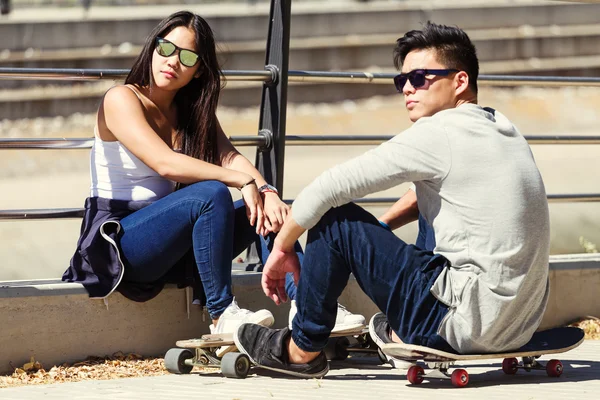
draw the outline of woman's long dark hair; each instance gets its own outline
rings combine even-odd
[[[152,72],[152,58],[157,37],[163,37],[177,27],[183,26],[191,29],[195,32],[196,44],[200,57],[198,70],[201,74],[198,78],[194,78],[185,86],[179,89],[174,99],[177,111],[177,140],[184,154],[211,163],[219,162],[217,154],[217,120],[216,113],[221,87],[221,70],[218,63],[213,32],[205,20],[196,14],[186,11],[181,11],[171,15],[159,23],[149,35],[143,48],[125,80],[125,84],[132,84],[142,86],[147,86],[151,89],[154,84]]]

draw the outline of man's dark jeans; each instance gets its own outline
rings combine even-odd
[[[421,345],[455,352],[437,333],[437,329],[448,311],[448,307],[435,298],[429,291],[442,269],[448,267],[448,261],[442,256],[406,243],[381,226],[375,217],[353,203],[329,210],[317,225],[309,230],[296,301],[298,310],[293,322],[292,336],[295,343],[304,351],[318,351],[324,348],[330,333],[335,324],[338,298],[347,284],[350,274],[354,275],[359,285],[387,317],[391,327],[405,343]]]

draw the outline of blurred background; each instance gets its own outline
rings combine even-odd
[[[600,5],[538,0],[426,0],[366,1],[342,0],[323,1],[293,0],[292,7],[290,70],[393,72],[392,51],[395,40],[408,30],[417,29],[427,20],[462,27],[478,48],[481,74],[506,74],[576,76],[600,76]],[[3,13],[0,17],[0,67],[55,68],[129,68],[152,28],[162,19],[176,10],[189,9],[207,18],[216,35],[223,69],[260,70],[264,67],[269,1],[93,0],[0,0]],[[402,101],[390,80],[389,84],[289,84],[287,133],[291,135],[395,135],[410,126]],[[0,138],[93,137],[94,114],[103,93],[118,81],[93,82],[16,80],[0,80]],[[89,150],[0,150],[0,209],[53,208],[81,207],[89,189]],[[481,86],[479,103],[497,109],[512,119],[524,135],[600,135],[600,87],[491,87]],[[67,266],[79,234],[80,220],[0,221],[0,280],[60,277]],[[538,145],[531,146],[549,193],[600,193],[600,145]],[[552,254],[593,252],[600,243],[600,205],[593,203],[551,204]],[[369,149],[364,146],[308,146],[286,148],[284,198],[291,199],[321,171]],[[257,135],[261,83],[228,82],[223,93],[218,115],[227,135]],[[405,241],[414,242],[417,225],[412,224],[395,232]],[[405,185],[372,197],[399,197],[407,190]],[[255,150],[243,146],[239,150],[253,161]],[[369,208],[378,217],[385,208]]]

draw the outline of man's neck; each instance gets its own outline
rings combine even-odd
[[[456,102],[455,107],[458,107],[463,104],[478,104],[478,100],[476,95],[471,95],[467,96],[459,97]]]

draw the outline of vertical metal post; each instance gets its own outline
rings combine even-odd
[[[268,183],[274,185],[278,190],[281,196],[283,195],[283,176],[285,145],[286,117],[289,55],[291,0],[272,0],[271,4],[268,37],[266,53],[265,69],[271,71],[273,76],[272,81],[263,84],[259,130],[263,134],[272,134],[271,148],[258,148],[255,164]]]
[[[283,198],[283,187],[285,144],[288,76],[291,9],[291,0],[271,0],[270,14],[266,54],[265,69],[272,72],[272,81],[263,83],[260,118],[259,123],[259,134],[267,136],[268,146],[258,148],[256,156],[255,165],[267,182],[275,186],[279,190],[279,195]],[[247,254],[248,270],[262,270],[258,256],[257,247],[261,243],[254,243],[248,250]]]

